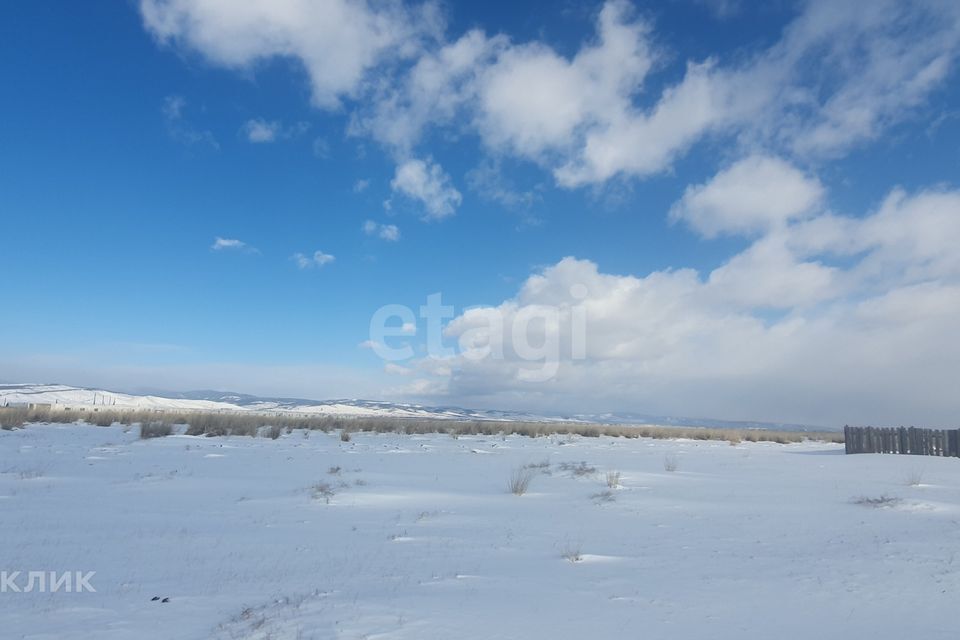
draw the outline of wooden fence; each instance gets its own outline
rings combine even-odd
[[[891,428],[853,427],[845,426],[844,431],[846,454],[867,453],[882,453],[960,457],[960,430],[949,430],[914,428]]]

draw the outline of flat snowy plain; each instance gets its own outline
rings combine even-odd
[[[449,639],[806,638],[956,638],[955,609],[960,586],[960,460],[906,456],[843,455],[842,446],[810,443],[794,445],[569,437],[538,438],[354,434],[349,443],[332,433],[294,431],[277,439],[173,436],[139,441],[137,428],[37,425],[0,433],[0,570],[27,571],[93,571],[94,593],[0,593],[0,637],[40,639]],[[523,497],[508,493],[507,482],[513,468],[542,464]],[[855,504],[860,496],[900,498],[884,508]],[[621,487],[605,495],[607,471],[621,471]],[[595,472],[578,475],[568,467],[583,462]]]

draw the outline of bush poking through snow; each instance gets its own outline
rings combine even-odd
[[[613,502],[617,499],[613,491],[608,489],[599,493],[591,495],[591,499],[598,503],[606,503]]]
[[[265,435],[271,439],[274,440],[278,439],[282,434],[284,430],[280,425],[275,425],[268,428]]]
[[[324,482],[315,484],[311,489],[313,499],[319,500],[323,500],[328,504],[330,503],[331,499],[335,494],[334,488],[331,484]]]
[[[560,464],[559,467],[562,471],[570,471],[574,477],[580,477],[594,474],[597,470],[596,468],[588,465],[584,460],[579,463],[564,462]]]
[[[580,563],[583,559],[580,545],[569,545],[562,550],[561,555],[562,558],[572,563]]]
[[[345,428],[340,431],[340,440],[343,442],[351,442],[351,436],[350,431]]]
[[[524,495],[527,491],[530,484],[535,474],[535,470],[525,467],[512,470],[508,483],[508,490],[515,495],[520,496]]]
[[[906,476],[905,481],[906,486],[919,486],[922,484],[923,476],[923,471],[912,471]]]
[[[98,412],[89,421],[96,426],[107,427],[112,426],[116,421],[116,416],[111,412],[106,412],[102,413]]]
[[[861,496],[853,499],[852,502],[858,505],[876,508],[886,508],[895,506],[901,502],[901,499],[896,497],[885,495],[875,497]]]
[[[551,464],[548,459],[545,459],[540,462],[536,463],[531,463],[525,464],[523,468],[541,472],[545,474],[550,475],[551,473],[550,468]]]
[[[664,458],[663,467],[664,465],[664,470],[671,473],[677,471],[679,465],[679,461],[677,457],[673,455],[668,455]]]
[[[612,489],[616,489],[620,487],[621,483],[621,471],[608,471],[606,475],[606,484],[608,488]]]
[[[4,430],[8,431],[22,427],[29,417],[29,413],[27,409],[23,408],[5,408],[0,411],[0,426]]]
[[[172,427],[170,424],[163,422],[142,422],[140,429],[140,439],[149,439],[170,436],[172,433]]]

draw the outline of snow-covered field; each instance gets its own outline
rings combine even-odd
[[[834,638],[955,638],[955,600],[960,586],[960,460],[901,456],[844,456],[838,445],[800,445],[581,438],[469,437],[356,434],[345,443],[335,434],[293,432],[278,439],[171,437],[140,441],[136,428],[38,425],[0,435],[0,570],[31,572],[93,571],[94,593],[0,593],[0,638],[192,639],[221,638],[539,639]],[[525,496],[512,495],[505,486],[513,468],[542,462]],[[622,471],[622,486],[605,495],[607,471]],[[885,507],[863,506],[853,498],[899,497]],[[569,466],[582,462],[596,471],[578,476]]]

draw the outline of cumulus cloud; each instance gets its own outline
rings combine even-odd
[[[261,60],[276,57],[292,58],[300,62],[309,77],[314,105],[327,109],[339,107],[342,98],[356,95],[365,76],[371,68],[394,59],[411,57],[421,49],[422,42],[438,30],[439,24],[432,5],[412,9],[399,2],[368,3],[364,1],[330,0],[320,3],[297,0],[261,0],[239,3],[223,2],[219,0],[141,0],[140,9],[145,27],[160,42],[197,52],[212,63],[235,69],[248,69]]]
[[[278,57],[296,60],[307,71],[315,105],[325,109],[347,107],[350,133],[377,139],[409,171],[429,175],[435,166],[414,159],[428,131],[445,128],[477,135],[489,153],[533,161],[551,172],[557,184],[569,188],[601,184],[618,177],[642,178],[668,171],[676,159],[705,138],[721,137],[737,144],[813,160],[839,156],[913,114],[947,79],[960,51],[960,4],[934,0],[849,2],[814,0],[803,3],[779,40],[745,55],[688,60],[680,79],[661,85],[650,79],[666,67],[668,58],[657,50],[656,24],[640,18],[626,0],[608,0],[597,14],[594,35],[570,56],[538,40],[520,42],[474,29],[450,39],[432,4],[373,3],[338,0],[315,4],[298,0],[260,0],[237,5],[216,0],[140,0],[144,26],[162,43],[197,52],[214,64],[248,70],[261,61]],[[448,216],[459,203],[459,193],[450,188],[427,200],[429,218]],[[740,2],[703,0],[726,14]]]
[[[280,122],[274,121],[266,121],[262,119],[251,119],[246,122],[241,129],[244,134],[250,143],[267,143],[275,141],[281,128]]]
[[[932,189],[911,193],[894,189],[877,209],[859,217],[837,215],[826,211],[768,230],[742,252],[706,274],[690,269],[659,270],[642,276],[603,273],[594,262],[569,257],[529,277],[514,297],[495,306],[468,309],[447,324],[444,335],[458,344],[457,356],[444,362],[445,371],[421,375],[421,393],[454,401],[572,411],[623,411],[792,421],[816,424],[923,422],[929,424],[951,424],[957,412],[952,387],[960,346],[955,337],[960,308],[960,255],[953,249],[960,240],[960,191]],[[548,358],[528,358],[523,350],[556,353],[555,364],[542,376]],[[427,357],[412,363],[422,374],[437,358]]]
[[[429,160],[410,159],[398,165],[391,186],[394,191],[421,203],[426,210],[425,218],[437,220],[447,217],[453,214],[462,201],[462,197],[459,191],[453,187],[449,177],[439,165]]]
[[[214,251],[239,251],[249,253],[260,253],[257,249],[238,239],[224,238],[217,236],[210,248]]]
[[[612,1],[603,7],[597,20],[597,42],[584,47],[569,61],[547,46],[537,42],[509,47],[481,74],[478,89],[478,127],[486,143],[495,148],[508,149],[520,155],[536,158],[546,151],[568,148],[572,141],[576,145],[578,129],[618,118],[629,106],[631,96],[638,92],[654,60],[648,40],[650,28],[643,22],[632,18],[632,8],[626,2]]]
[[[670,215],[673,220],[682,220],[705,237],[711,238],[721,234],[737,234],[761,232],[780,227],[788,222],[811,212],[820,204],[824,190],[818,179],[805,175],[799,170],[780,159],[767,156],[751,156],[737,162],[717,175],[706,184],[688,187],[682,198],[671,210]]]
[[[557,183],[571,187],[603,182],[618,175],[642,177],[663,171],[696,142],[708,136],[723,135],[751,145],[762,144],[798,156],[820,158],[841,155],[862,142],[876,138],[884,129],[904,118],[946,80],[947,71],[960,50],[960,7],[949,3],[881,1],[867,5],[857,2],[839,4],[826,0],[812,0],[786,29],[781,40],[743,62],[723,64],[718,60],[690,61],[682,81],[666,88],[654,105],[644,110],[633,102],[609,118],[583,128],[583,137],[566,162],[554,170]]]
[[[250,142],[256,144],[271,143],[278,140],[294,138],[306,132],[309,128],[309,124],[305,122],[299,122],[287,127],[279,120],[273,120],[269,121],[262,118],[253,118],[244,123],[239,132]]]
[[[490,37],[475,28],[453,42],[433,50],[424,52],[409,72],[378,88],[376,92],[359,105],[350,122],[349,131],[355,135],[370,135],[400,157],[409,156],[428,128],[450,124],[465,112],[471,111],[477,99],[477,82],[480,75],[510,43],[505,36]]]
[[[306,255],[302,253],[295,253],[291,258],[301,270],[322,267],[335,261],[335,256],[323,252],[318,250],[311,255]]]
[[[384,224],[378,223],[372,220],[366,220],[362,226],[364,233],[370,236],[376,236],[383,240],[394,242],[399,241],[400,237],[400,232],[398,226],[391,224]]]

